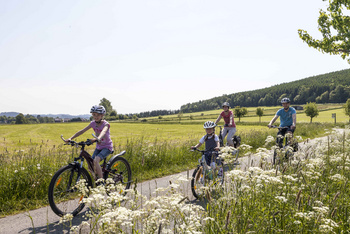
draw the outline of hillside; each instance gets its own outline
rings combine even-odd
[[[242,106],[246,107],[261,106],[272,106],[279,105],[280,100],[284,97],[289,97],[291,100],[293,105],[298,104],[306,104],[307,102],[326,103],[344,103],[350,96],[350,69],[343,70],[334,72],[310,77],[288,83],[284,83],[266,88],[250,91],[235,93],[212,98],[207,100],[203,100],[181,106],[181,111],[184,113],[188,113],[216,109],[220,108],[223,102],[228,101],[233,106]]]

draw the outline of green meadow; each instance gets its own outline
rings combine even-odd
[[[86,126],[87,122],[73,123],[40,124],[26,125],[0,125],[0,216],[6,215],[47,205],[47,189],[53,174],[61,167],[71,162],[78,154],[78,150],[64,144],[60,137],[62,135],[67,138]],[[198,154],[189,151],[191,145],[195,145],[205,133],[202,126],[205,120],[215,120],[221,110],[199,113],[184,114],[181,120],[174,116],[165,116],[161,119],[157,118],[149,118],[145,123],[141,120],[130,122],[111,122],[111,136],[114,143],[115,154],[126,149],[125,157],[129,162],[132,168],[133,180],[137,182],[159,177],[194,168],[198,160]],[[277,130],[266,128],[267,123],[273,116],[278,107],[269,107],[265,109],[266,113],[259,124],[259,119],[255,114],[256,108],[249,108],[249,116],[241,118],[241,123],[237,121],[237,135],[241,135],[242,143],[253,147],[253,151],[265,144],[266,137],[270,135],[275,136]],[[314,119],[313,124],[309,124],[309,118],[298,112],[298,126],[295,134],[305,139],[325,135],[327,130],[335,126],[330,114],[337,113],[337,125],[343,126],[348,120],[340,106],[329,106],[320,112],[320,116]],[[76,140],[80,141],[92,138],[90,130]],[[95,146],[91,146],[86,150],[92,154]],[[215,133],[219,133],[217,128]]]

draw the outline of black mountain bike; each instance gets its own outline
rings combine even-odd
[[[282,160],[287,160],[293,156],[294,152],[298,151],[299,147],[298,142],[296,139],[294,139],[293,135],[289,137],[286,137],[288,127],[279,127],[272,125],[271,128],[278,128],[280,134],[277,137],[276,142],[276,146],[274,150],[273,159],[273,165],[280,164]]]
[[[211,189],[216,185],[222,185],[224,181],[224,164],[218,155],[219,153],[217,151],[205,151],[199,150],[196,148],[194,148],[190,151],[197,151],[202,153],[202,157],[199,159],[199,163],[196,169],[194,170],[191,181],[191,189],[193,194],[197,199],[201,199],[206,195],[204,187]],[[206,152],[212,153],[212,161],[216,163],[215,168],[210,167],[206,162],[205,157]]]
[[[89,146],[93,144],[89,139],[84,142],[69,141],[67,144],[81,149],[79,157],[75,158],[73,162],[59,169],[54,175],[49,186],[48,197],[51,208],[57,215],[62,216],[69,213],[75,216],[83,209],[85,204],[81,202],[84,196],[79,192],[76,186],[80,179],[84,179],[86,187],[93,187],[93,181],[87,169],[83,168],[84,159],[87,162],[89,170],[94,174],[93,160],[89,153],[85,150],[85,146]],[[125,189],[129,189],[131,184],[131,169],[127,160],[121,156],[125,154],[125,151],[111,157],[107,163],[105,158],[101,164],[103,175],[103,179],[111,178],[116,185],[121,184]],[[61,134],[62,141],[66,141],[65,140]]]

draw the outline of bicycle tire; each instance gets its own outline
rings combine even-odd
[[[277,160],[276,156],[277,158],[277,153],[276,149],[274,149],[273,160],[273,165],[276,165],[276,160]]]
[[[203,187],[207,187],[211,188],[217,184],[222,185],[223,185],[224,181],[224,165],[221,161],[221,165],[217,165],[218,168],[218,175],[213,175],[212,174],[213,178],[210,178],[207,174],[206,176],[202,166],[199,166],[194,170],[191,181],[191,188],[193,196],[197,199],[201,199],[205,196],[204,192]],[[221,171],[221,175],[219,175],[219,174],[220,169]]]
[[[104,175],[104,179],[106,180],[110,178],[117,184],[121,182],[121,183],[125,184],[125,188],[123,189],[129,189],[131,185],[131,180],[132,174],[130,165],[126,159],[120,156],[118,156],[113,159],[108,165],[107,169]]]
[[[54,213],[59,216],[63,216],[70,213],[75,216],[84,208],[85,204],[81,202],[83,196],[76,200],[80,193],[77,188],[73,189],[77,182],[82,178],[86,180],[86,186],[92,187],[92,180],[90,175],[84,167],[80,169],[81,174],[78,179],[78,173],[79,169],[74,165],[70,164],[61,168],[56,172],[52,178],[49,186],[48,197],[50,206]]]

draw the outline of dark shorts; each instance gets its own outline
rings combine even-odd
[[[295,129],[296,128],[292,129],[291,126],[284,126],[289,128],[285,128],[278,131],[277,135],[281,135],[284,136],[287,132],[291,132],[294,133]]]
[[[94,160],[96,156],[101,158],[101,160],[105,159],[108,155],[112,153],[113,152],[106,148],[104,149],[100,149],[102,150],[95,149],[94,153],[93,153],[92,157]]]
[[[292,132],[292,134],[294,133],[295,129],[296,128],[292,129],[291,130],[291,126],[284,126],[289,128],[284,128],[278,131],[277,136],[280,136],[278,135],[286,136],[284,135],[288,132]],[[276,143],[279,144],[280,148],[282,148],[283,142],[283,138],[279,138],[277,137],[276,139]],[[285,143],[287,146],[287,141]]]

